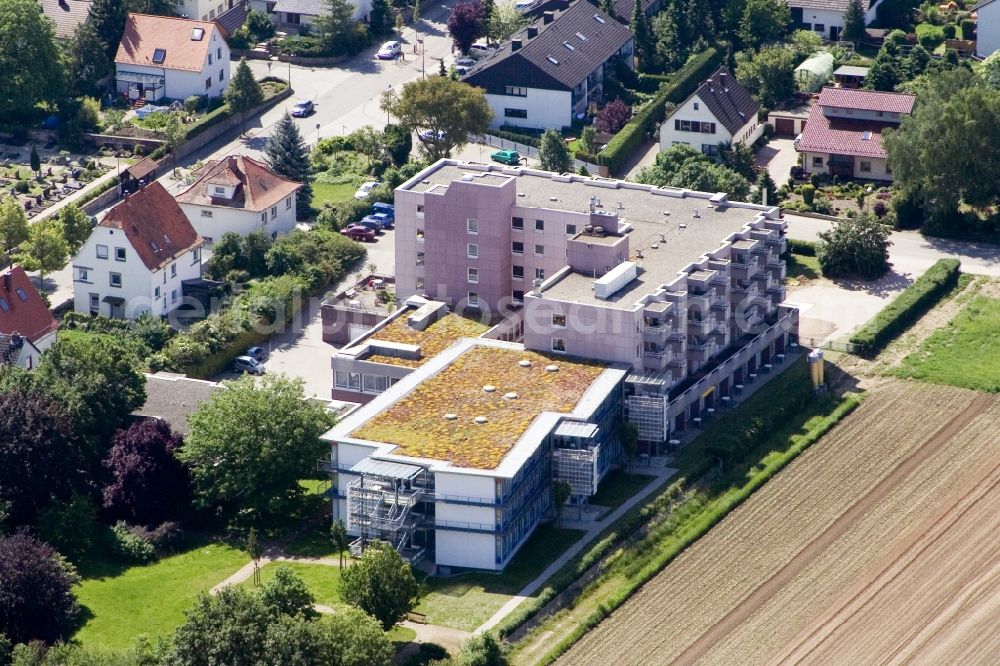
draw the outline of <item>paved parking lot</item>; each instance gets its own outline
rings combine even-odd
[[[766,166],[771,177],[779,187],[786,182],[790,175],[791,168],[798,163],[799,155],[794,146],[794,140],[790,138],[772,138],[767,144],[758,151],[755,157],[755,166]]]

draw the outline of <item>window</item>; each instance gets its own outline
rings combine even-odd
[[[222,82],[224,79],[224,71],[221,69],[220,69],[218,77],[219,82]]]
[[[516,279],[523,279],[524,275],[524,267],[519,265],[512,265],[512,277]]]
[[[225,188],[221,186],[214,186],[214,194],[219,195],[224,195],[225,193]]]
[[[467,244],[467,256],[470,258],[478,258],[478,244]]]
[[[172,278],[177,276],[177,270],[176,263],[172,263],[170,267],[170,275]]]
[[[424,210],[424,205],[420,204],[419,203],[416,207],[416,211],[418,215],[423,214]]]
[[[424,230],[418,228],[416,231],[416,240],[419,244],[424,242]]]
[[[479,296],[477,292],[468,292],[468,303],[470,307],[478,307],[480,303],[479,302]]]
[[[515,254],[523,254],[524,244],[521,242],[514,241],[516,242],[512,242],[512,252]]]
[[[815,167],[822,167],[823,165],[823,158],[819,156],[814,156],[812,159],[812,165]]]
[[[420,266],[424,265],[425,257],[423,252],[417,252],[416,255],[416,266]]]
[[[570,236],[574,236],[577,232],[577,228],[575,224],[566,224],[566,234]]]
[[[213,54],[209,53],[208,56],[208,65],[212,65],[213,63]]]
[[[537,255],[544,255],[544,245],[539,244],[535,244],[534,249],[534,253]]]
[[[555,327],[566,328],[566,316],[563,314],[553,314],[551,324]]]
[[[89,304],[90,314],[95,315],[99,313],[100,308],[99,295],[95,293],[91,293],[89,296]]]
[[[18,297],[22,302],[26,302],[28,300],[28,296],[26,292],[23,288],[17,288],[16,291]]]
[[[161,290],[160,286],[156,286],[154,290],[154,300],[159,300],[161,296]]]
[[[212,218],[214,214],[213,215],[213,211],[202,209],[200,213],[201,217],[208,218]]]
[[[701,133],[714,134],[716,130],[716,126],[715,123],[705,122],[701,122]]]
[[[564,353],[566,352],[566,348],[565,339],[559,338],[551,338],[551,349],[553,352]]]
[[[540,231],[538,232],[544,231],[544,221],[536,218],[535,223],[535,231]]]
[[[118,288],[122,287],[122,277],[120,273],[115,273],[113,272],[109,274],[110,286]]]
[[[863,173],[871,173],[872,167],[871,161],[865,160],[860,160],[860,166],[859,170]]]
[[[511,96],[527,97],[527,88],[523,87],[513,86],[506,86],[506,95]]]
[[[545,278],[545,273],[543,268],[536,268],[535,271],[535,279],[542,280],[546,279]]]
[[[693,105],[693,109],[695,110],[699,110],[700,106],[698,102],[694,102]]]
[[[217,60],[218,58],[221,62],[222,56],[221,51],[221,47],[217,48]]]
[[[519,230],[523,230],[524,226],[524,222],[523,218],[519,217],[512,217],[511,225],[512,229]]]
[[[89,283],[89,269],[85,268],[77,268],[77,281],[85,283]]]
[[[685,120],[675,119],[675,131],[691,131],[691,125],[690,121]]]
[[[479,274],[478,272],[478,268],[467,268],[467,281],[474,284],[478,283]]]
[[[527,119],[527,110],[523,109],[517,109],[505,108],[504,113],[505,117]]]
[[[271,218],[273,219],[276,217],[277,213],[277,206],[272,206],[271,209]]]
[[[212,81],[211,77],[210,77],[206,79],[205,84],[205,89],[207,90],[211,88]]]
[[[388,379],[386,376],[365,374],[363,377],[363,392],[368,393],[373,393],[377,394],[385,391],[388,387]]]
[[[361,387],[362,377],[360,373],[344,371],[339,370],[335,372],[335,387],[338,388],[360,391]]]
[[[126,252],[125,248],[115,247],[115,261],[122,262],[126,261]]]
[[[719,148],[717,144],[702,144],[701,148],[703,153],[703,154],[714,157],[719,155]]]
[[[467,221],[467,232],[470,234],[478,234],[478,220],[470,218]]]
[[[10,312],[10,307],[9,303],[5,298],[0,298],[0,311],[5,312]]]
[[[825,32],[825,24],[820,24],[818,23],[813,25],[813,31],[821,33]]]
[[[261,214],[261,221],[262,223],[266,223],[267,219],[267,215],[266,211],[262,213]]]
[[[884,117],[884,112],[882,111],[876,111],[876,116],[879,117]]]
[[[512,300],[517,303],[522,303],[524,299],[524,294],[523,290],[514,290],[512,293]]]
[[[162,64],[165,59],[165,49],[159,48],[154,49],[153,59],[152,60],[154,64]]]
[[[176,303],[178,299],[178,291],[175,289],[171,291],[171,301],[172,303]]]
[[[99,259],[108,259],[108,245],[96,245],[96,257]]]
[[[292,201],[292,197],[290,196],[286,198],[285,203],[285,209],[287,210],[291,208]]]

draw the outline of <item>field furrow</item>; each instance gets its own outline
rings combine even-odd
[[[938,432],[939,428],[974,403],[978,395],[970,391],[908,383],[893,383],[891,387],[873,392],[861,407],[706,535],[565,654],[560,663],[575,664],[606,663],[627,664],[667,663],[683,655],[686,661],[696,659],[717,642],[701,640],[715,627],[721,641],[731,628],[722,623],[752,595],[837,522],[839,518]]]

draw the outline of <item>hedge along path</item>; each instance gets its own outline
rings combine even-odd
[[[632,664],[667,663],[681,655],[705,633],[725,620],[728,615],[835,523],[838,517],[864,496],[933,436],[924,425],[929,421],[945,421],[969,406],[976,394],[970,391],[927,386],[914,383],[895,382],[891,390],[879,390],[870,395],[857,410],[820,441],[812,446],[706,535],[688,549],[573,647],[560,663],[601,663]]]

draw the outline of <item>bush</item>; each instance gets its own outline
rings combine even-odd
[[[251,48],[252,37],[245,24],[229,35],[229,36],[226,40],[229,47],[235,50],[245,50]]]
[[[955,38],[957,28],[955,24],[950,23],[942,26],[943,35],[946,40]]]
[[[202,97],[197,95],[193,95],[188,97],[184,100],[184,106],[185,110],[189,113],[195,113],[201,107],[202,103]]]
[[[809,241],[787,238],[787,247],[789,253],[797,254],[803,256],[816,256],[817,246],[816,248],[816,243]]]
[[[42,539],[53,546],[61,553],[75,561],[89,553],[94,544],[97,533],[97,509],[89,498],[75,492],[68,502],[56,502],[41,512],[38,521],[38,533]]]
[[[189,140],[203,132],[207,129],[229,118],[232,114],[227,105],[223,105],[214,110],[207,113],[197,122],[188,127],[185,137]]]
[[[891,197],[890,203],[893,224],[896,229],[920,229],[925,222],[926,212],[918,194],[911,191],[899,191]]]
[[[922,23],[916,26],[916,33],[919,44],[929,51],[932,51],[944,41],[944,33],[942,27],[926,23]]]
[[[109,529],[109,548],[122,561],[130,563],[148,563],[156,558],[156,550],[153,544],[146,540],[131,527],[123,522],[118,522]]]
[[[958,259],[942,259],[937,262],[924,274],[900,294],[850,338],[850,342],[857,345],[859,354],[870,356],[875,354],[913,323],[949,292],[958,282],[960,263]]]
[[[166,521],[152,529],[150,529],[140,526],[134,526],[130,528],[131,532],[143,540],[152,545],[158,555],[171,550],[180,543],[184,535],[183,530],[178,522]]]
[[[274,36],[275,32],[275,28],[268,13],[260,10],[252,10],[248,13],[245,25],[256,43],[262,42]]]
[[[964,40],[972,40],[976,38],[976,30],[977,22],[973,19],[966,18],[962,20],[960,25],[961,29],[961,38]]]
[[[812,207],[815,200],[816,186],[811,184],[806,184],[801,187],[800,190],[804,202],[807,206]]]
[[[873,280],[885,274],[889,268],[888,255],[890,228],[868,213],[861,213],[854,217],[835,222],[833,228],[819,233],[820,241],[817,246],[817,258],[824,276],[831,277],[860,278],[866,280]]]
[[[658,124],[665,119],[667,102],[678,104],[687,99],[720,63],[726,52],[724,45],[720,43],[706,49],[691,59],[671,77],[672,83],[662,85],[654,97],[637,111],[632,118],[609,142],[599,156],[600,164],[608,167],[612,173],[618,172],[647,135],[653,132]]]

